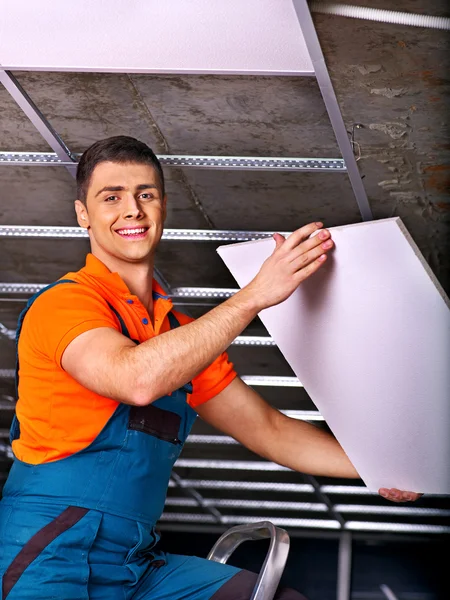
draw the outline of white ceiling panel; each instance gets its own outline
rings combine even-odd
[[[440,494],[450,494],[450,442],[448,434],[450,419],[449,391],[450,325],[449,301],[399,217],[330,229],[336,246],[325,266],[316,274],[305,282],[283,303],[262,311],[260,318],[370,490],[375,491],[382,487]],[[250,282],[276,245],[273,238],[219,247],[218,252],[242,288]]]
[[[94,2],[83,0],[71,3],[46,0],[37,3],[32,0],[11,0],[3,7],[0,25],[0,63],[4,69],[19,70],[171,73],[222,74],[283,74],[312,75],[314,71],[291,0],[194,0],[145,0],[98,0]]]

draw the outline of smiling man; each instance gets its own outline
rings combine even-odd
[[[15,457],[0,505],[2,599],[123,600],[248,600],[256,581],[256,574],[191,556],[180,556],[161,552],[155,527],[163,509],[171,471],[197,415],[260,455],[297,471],[318,475],[355,478],[359,476],[335,439],[313,425],[284,416],[238,378],[224,351],[261,310],[282,302],[323,264],[334,243],[321,223],[312,223],[294,232],[288,239],[276,233],[276,248],[253,281],[234,296],[195,321],[175,311],[165,292],[153,279],[155,253],[163,231],[167,203],[162,166],[148,146],[132,138],[120,136],[94,143],[81,157],[77,174],[78,198],[74,204],[79,225],[88,230],[91,246],[84,269],[67,275],[30,300],[19,321],[18,358],[20,363],[17,412],[10,434]],[[416,500],[419,494],[394,490],[379,490],[394,501]],[[292,589],[278,589],[276,600],[295,600],[303,597]]]

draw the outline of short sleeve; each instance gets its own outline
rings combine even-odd
[[[233,365],[229,360],[227,353],[223,353],[208,367],[196,377],[192,380],[193,388],[193,393],[189,396],[188,401],[189,405],[194,408],[206,402],[217,395],[226,388],[237,375]]]
[[[63,283],[55,286],[45,292],[36,299],[25,318],[19,344],[28,343],[37,351],[43,354],[61,366],[61,358],[68,345],[77,337],[84,332],[95,328],[106,327],[121,330],[106,302],[97,292],[82,284]]]

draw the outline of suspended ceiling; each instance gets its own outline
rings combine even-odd
[[[101,0],[94,3],[84,0],[71,5],[55,3],[51,0],[41,0],[39,12],[30,11],[30,1],[18,0],[8,8],[8,16],[0,27],[0,50],[3,68],[32,70],[170,73],[220,73],[261,74],[268,73],[313,75],[314,69],[290,0],[245,0],[229,0],[225,3],[218,0],[167,0],[163,2],[139,2],[131,4],[126,0]],[[35,30],[43,32],[43,36],[36,40]],[[21,31],[21,43],[17,45],[17,31]]]
[[[22,71],[23,64],[9,59],[5,66],[16,66],[13,74],[72,152],[79,153],[96,140],[116,134],[132,135],[146,142],[160,155],[341,158],[316,78],[295,76],[167,75],[117,73]],[[349,135],[354,134],[354,149],[374,218],[400,216],[448,294],[450,289],[448,226],[449,121],[445,107],[449,103],[448,36],[445,32],[316,15],[314,19]],[[396,506],[366,492],[361,482],[305,477],[264,461],[198,420],[175,471],[182,481],[172,482],[162,527],[225,527],[243,519],[268,518],[288,526],[292,534],[362,530],[366,534],[386,531],[435,535],[449,527],[450,501],[445,497],[425,497],[416,504]],[[361,216],[346,173],[336,170],[315,172],[178,168],[166,167],[169,198],[168,229],[287,231],[312,220],[322,219],[326,226],[360,222]],[[0,225],[75,227],[72,202],[76,193],[72,176],[63,166],[9,166],[0,168]],[[217,241],[188,242],[172,240],[162,242],[157,265],[173,291],[178,305],[197,317],[217,301],[212,292],[201,300],[177,288],[236,288],[235,283],[216,254]],[[82,265],[88,246],[84,239],[1,238],[1,282],[44,284]],[[243,333],[247,338],[230,348],[230,354],[241,376],[293,377],[293,373],[267,335],[258,319]],[[5,89],[0,88],[0,151],[53,152]],[[326,427],[304,389],[286,378],[291,387],[267,385],[256,387],[267,400],[282,410],[309,411],[294,414]],[[12,415],[13,381],[3,378],[0,420],[4,456],[0,459],[4,476],[9,468],[5,433]],[[0,322],[12,330],[27,293],[1,293]],[[5,334],[0,339],[0,369],[12,370],[14,363],[14,346]],[[200,507],[190,493],[179,489],[190,485],[225,516],[221,526],[209,507]],[[425,1],[400,1],[396,10],[430,11]],[[27,34],[21,60],[37,57],[27,45],[32,42]],[[20,17],[20,2],[14,12],[25,32],[31,21]],[[433,14],[447,14],[443,3],[433,8]],[[252,13],[258,23],[263,24],[262,10]],[[60,43],[60,49],[69,52],[73,45]],[[292,14],[291,32],[299,25]],[[391,8],[380,0],[372,6]],[[276,53],[261,53],[272,61]],[[224,62],[216,67],[219,73],[229,62]],[[215,58],[205,51],[204,60]],[[242,69],[254,70],[248,62]],[[160,53],[161,62],[170,54]]]

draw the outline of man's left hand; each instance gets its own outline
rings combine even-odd
[[[380,495],[388,500],[395,502],[406,502],[410,501],[412,502],[417,500],[424,494],[420,493],[399,490],[395,488],[388,489],[386,488],[381,488],[377,491]]]

